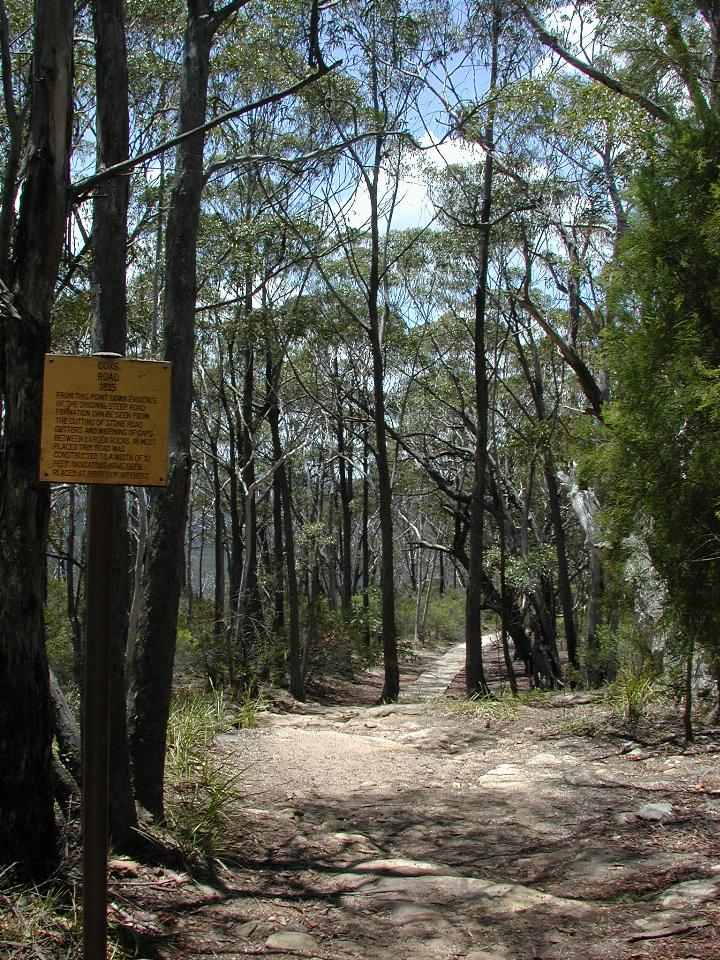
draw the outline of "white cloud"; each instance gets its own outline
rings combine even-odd
[[[471,164],[481,162],[485,154],[480,147],[457,138],[448,139],[443,142],[432,132],[427,132],[420,141],[422,151],[413,157],[401,177],[391,225],[397,229],[408,229],[426,226],[434,219],[435,211],[427,191],[426,172],[440,171],[449,165]],[[364,185],[360,184],[346,214],[348,223],[357,228],[362,228],[368,221],[370,214],[370,200]],[[382,172],[379,193],[382,203],[389,204],[393,185],[392,176]]]

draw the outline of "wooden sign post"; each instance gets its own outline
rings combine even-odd
[[[40,467],[41,481],[88,483],[87,574],[87,635],[84,662],[82,777],[83,805],[83,960],[107,960],[108,754],[109,732],[109,655],[112,564],[113,493],[116,485],[160,486],[167,483],[169,411],[171,364],[166,362],[127,360],[113,354],[98,354],[87,357],[47,355],[45,359]]]

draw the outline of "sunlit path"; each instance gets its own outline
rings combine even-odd
[[[465,641],[454,644],[442,657],[436,660],[428,669],[401,691],[401,701],[414,701],[430,699],[444,694],[455,679],[465,666]],[[495,642],[496,634],[491,633],[483,636],[483,650],[487,649]]]

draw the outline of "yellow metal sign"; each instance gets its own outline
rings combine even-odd
[[[98,484],[126,484],[142,486],[161,486],[167,484],[169,403],[171,364],[167,362],[141,361],[102,356],[77,357],[47,354],[45,359],[41,442],[40,479],[44,481]]]

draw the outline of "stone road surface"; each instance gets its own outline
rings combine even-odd
[[[401,702],[416,702],[442,696],[465,666],[465,655],[466,649],[465,640],[455,644],[426,671],[414,681],[407,685],[401,693]],[[483,649],[485,650],[495,642],[497,634],[491,633],[483,636]]]

